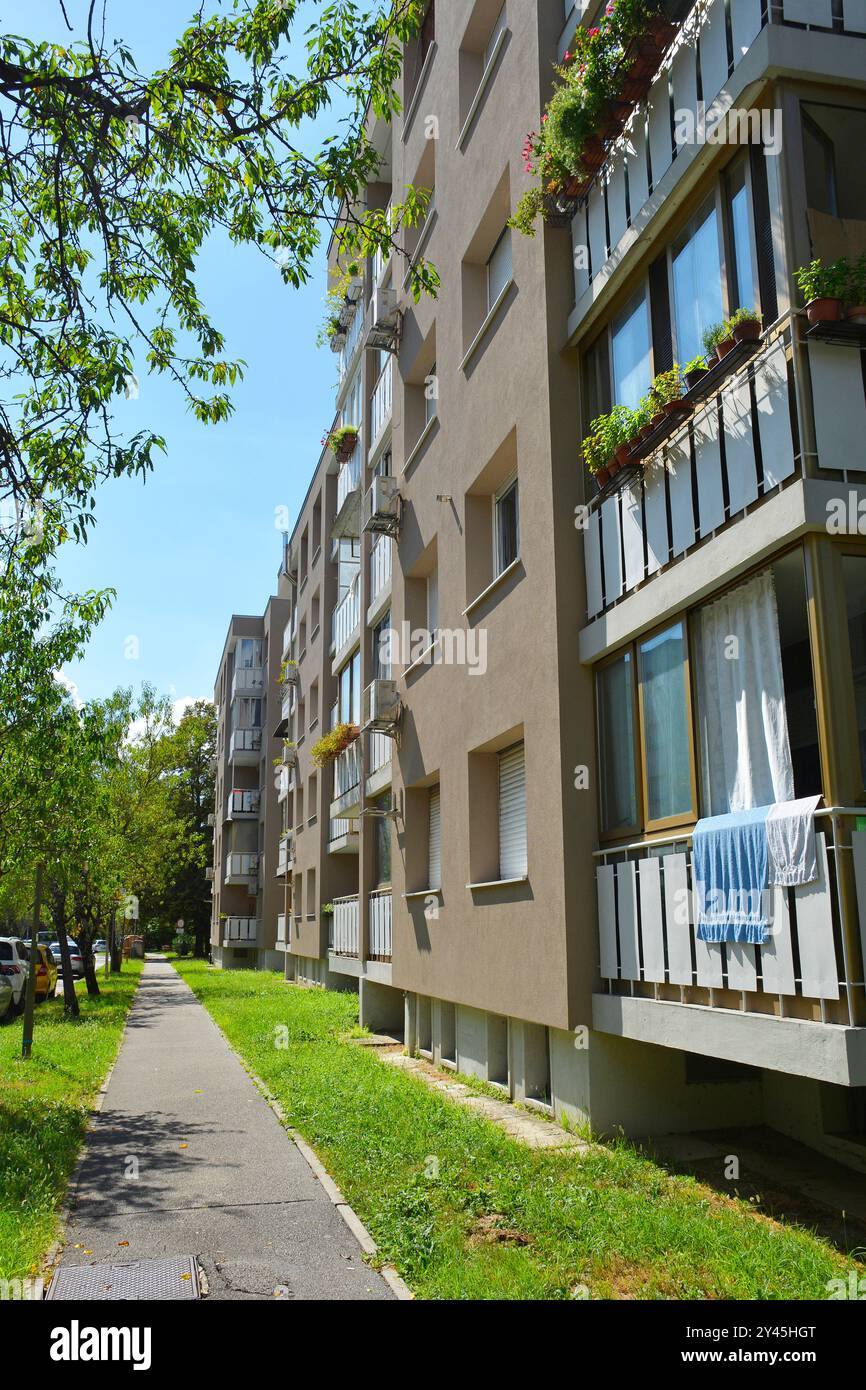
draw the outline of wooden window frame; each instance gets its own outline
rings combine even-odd
[[[647,834],[694,825],[698,818],[697,766],[697,740],[692,679],[693,664],[692,627],[686,610],[680,617],[676,617],[642,634],[634,643],[635,674],[638,699],[638,737],[640,758],[639,773],[641,792],[643,826]],[[679,625],[683,627],[684,649],[683,671],[686,693],[687,738],[688,736],[691,805],[687,810],[668,817],[650,818],[644,708],[644,682],[642,674],[641,647],[653,638]]]

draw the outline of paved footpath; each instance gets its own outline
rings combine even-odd
[[[205,1273],[211,1298],[241,1300],[281,1297],[300,1299],[388,1299],[394,1296],[381,1276],[363,1263],[360,1247],[310,1167],[250,1079],[211,1018],[169,963],[149,960],[145,967],[103,1106],[87,1142],[61,1264],[118,1263],[195,1254]]]

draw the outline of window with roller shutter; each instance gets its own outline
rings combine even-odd
[[[524,878],[527,873],[527,845],[525,799],[525,769],[524,746],[522,742],[499,753],[499,819],[500,879]]]
[[[433,889],[439,889],[441,885],[441,829],[440,806],[440,789],[438,785],[429,789],[428,826],[428,886]]]

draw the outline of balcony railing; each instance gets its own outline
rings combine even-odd
[[[393,366],[390,356],[388,356],[375,386],[371,400],[370,424],[371,454],[375,449],[392,416]]]
[[[341,464],[337,483],[337,511],[339,512],[346,500],[352,492],[359,488],[361,475],[361,454],[360,445],[356,444],[354,451],[348,460]]]
[[[334,954],[358,958],[359,952],[359,897],[355,895],[350,897],[335,899],[333,905],[334,910],[331,920],[331,931],[329,948]]]
[[[725,381],[678,429],[627,486],[591,503],[584,545],[588,616],[596,617],[659,572],[780,489],[801,472],[801,457],[792,433],[791,397],[794,391],[791,357],[791,325],[785,322],[751,361]]]
[[[610,993],[786,1018],[855,1025],[863,1021],[866,928],[857,908],[866,898],[866,831],[854,830],[859,818],[851,808],[837,808],[817,813],[821,828],[816,835],[818,880],[794,888],[770,887],[771,927],[764,945],[702,942],[697,937],[690,833],[597,851],[600,973]]]
[[[358,819],[342,818],[331,818],[329,822],[329,844],[333,844],[350,836],[358,834]]]
[[[277,935],[276,939],[277,947],[281,947],[286,948],[289,944],[289,938],[287,930],[287,919],[286,914],[280,913],[277,917]]]
[[[333,611],[332,618],[332,644],[335,651],[340,652],[354,636],[359,626],[361,610],[360,601],[360,576],[356,576],[345,596]]]
[[[262,728],[249,728],[247,729],[237,729],[232,733],[229,746],[229,759],[260,752],[262,743]]]
[[[371,602],[375,602],[378,597],[390,584],[392,576],[393,542],[389,536],[380,535],[372,547],[370,555],[370,586]]]
[[[290,871],[294,863],[294,834],[290,832],[280,839],[278,853],[278,875],[282,875]]]
[[[227,804],[227,819],[250,818],[257,817],[259,813],[261,794],[259,789],[235,789],[230,792]]]
[[[369,959],[383,961],[390,961],[392,956],[392,891],[389,889],[372,892],[369,896]]]
[[[386,735],[377,730],[373,730],[369,736],[369,763],[368,774],[374,773],[389,765],[392,759],[393,741]]]
[[[257,878],[259,870],[259,854],[242,852],[228,854],[226,862],[226,882],[247,882]]]
[[[341,752],[334,761],[334,800],[339,799],[360,787],[360,740],[356,740]]]
[[[258,923],[255,917],[230,917],[223,923],[223,943],[229,945],[249,946],[256,944],[258,932]]]
[[[264,688],[265,672],[262,667],[251,667],[249,668],[236,668],[233,675],[231,694],[233,700],[238,693],[247,693],[251,691],[260,691]]]

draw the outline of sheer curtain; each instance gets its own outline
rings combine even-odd
[[[777,608],[772,569],[768,569],[699,611],[697,626],[697,674],[703,815],[717,815],[794,799],[794,782],[786,714]]]

